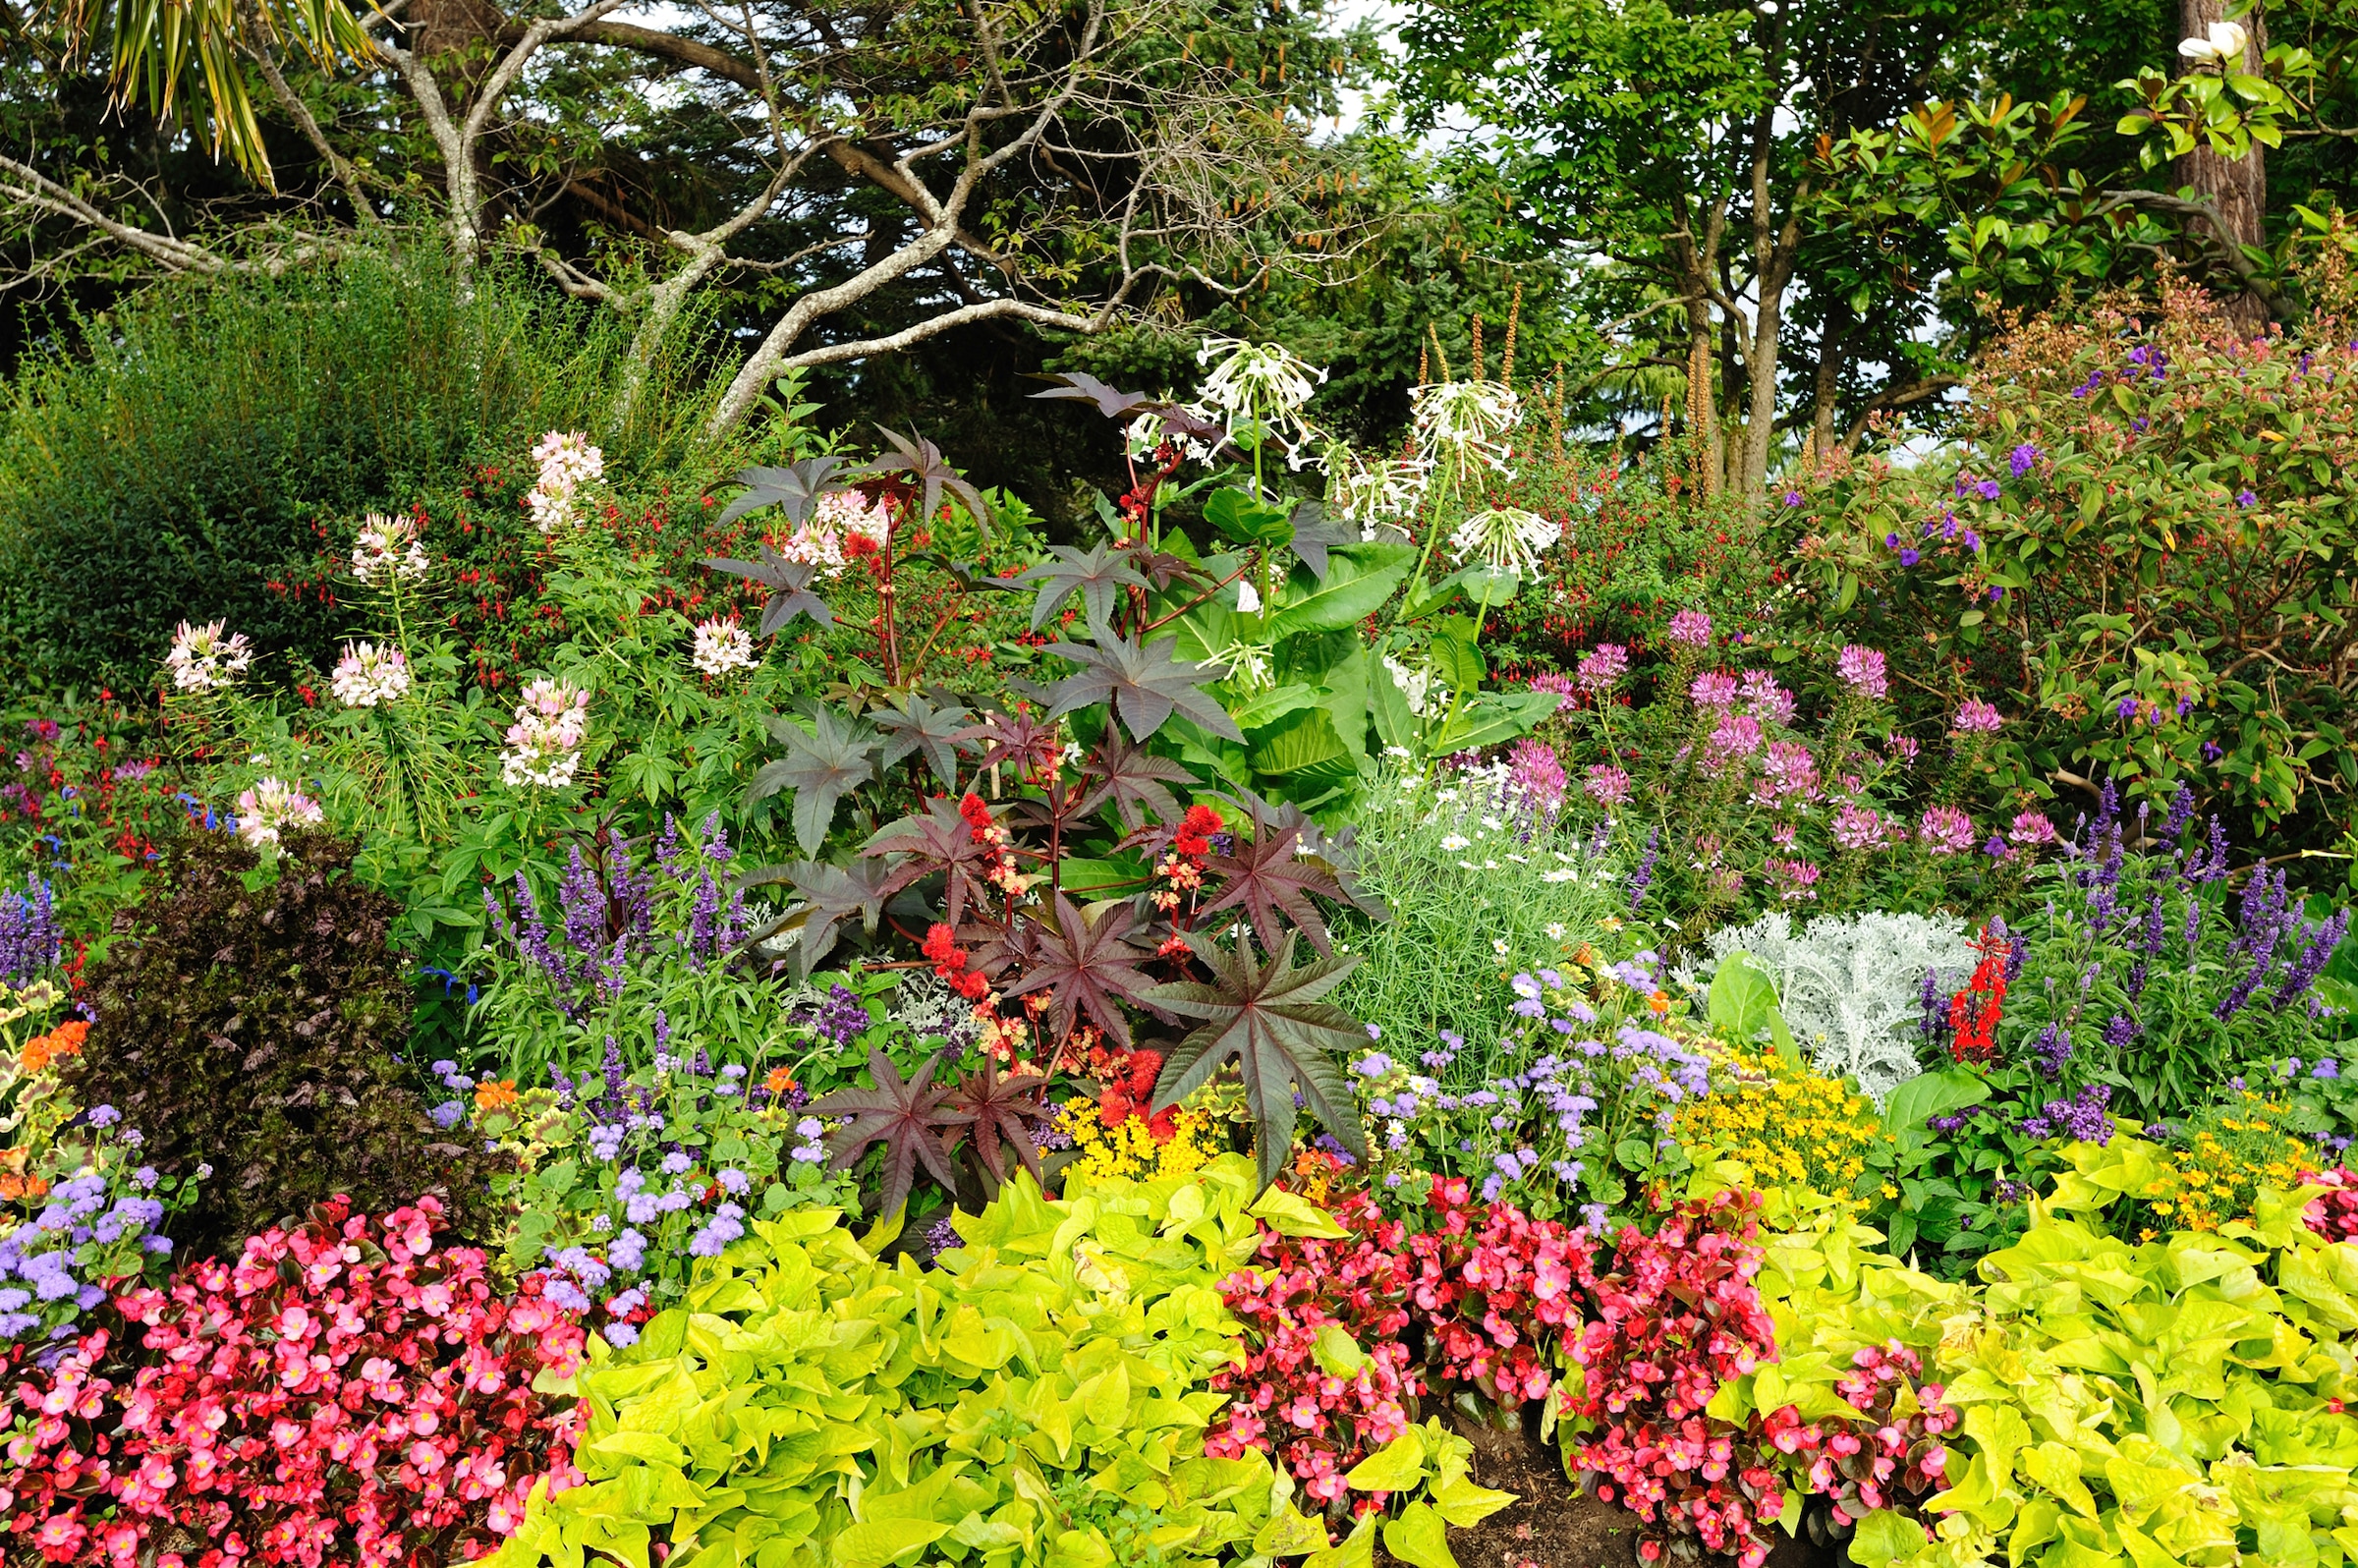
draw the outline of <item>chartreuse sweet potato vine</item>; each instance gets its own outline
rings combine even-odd
[[[1988,1256],[1982,1285],[1945,1283],[1896,1263],[1836,1202],[1794,1191],[1770,1196],[1761,1296],[1776,1323],[1780,1359],[1724,1385],[1712,1411],[1733,1422],[1794,1406],[1803,1422],[1843,1414],[1838,1384],[1854,1375],[1858,1352],[1898,1344],[1923,1357],[1927,1388],[1964,1416],[1945,1458],[1945,1488],[1926,1500],[1932,1531],[1890,1509],[1866,1514],[1848,1550],[1865,1567],[1961,1568],[1991,1560],[2048,1568],[2280,1565],[2327,1568],[2358,1560],[2358,1423],[2340,1407],[2358,1394],[2358,1249],[2327,1242],[2303,1226],[2302,1205],[2323,1189],[2260,1195],[2253,1219],[2137,1244],[2107,1234],[2107,1216],[2136,1199],[2140,1177],[2160,1170],[2156,1148],[2122,1132],[2106,1146],[2075,1145],[2073,1163],[2018,1244]],[[1722,1165],[1707,1184],[1742,1169]]]
[[[906,1259],[883,1263],[827,1209],[760,1220],[628,1350],[596,1348],[577,1386],[589,1412],[577,1458],[587,1483],[552,1496],[539,1490],[497,1566],[581,1565],[591,1551],[643,1568],[668,1543],[667,1568],[870,1568],[941,1560],[986,1568],[1193,1564],[1312,1554],[1311,1568],[1366,1564],[1377,1527],[1372,1519],[1340,1545],[1292,1505],[1293,1483],[1257,1451],[1230,1460],[1204,1457],[1203,1430],[1226,1398],[1204,1385],[1233,1355],[1238,1326],[1213,1286],[1252,1257],[1259,1220],[1289,1235],[1340,1235],[1332,1219],[1279,1190],[1260,1193],[1249,1161],[1228,1154],[1190,1176],[1143,1184],[1069,1182],[1066,1198],[1052,1202],[1020,1173],[982,1217],[957,1219],[965,1244],[927,1273]],[[1385,1540],[1422,1568],[1450,1568],[1439,1522],[1472,1523],[1509,1500],[1466,1481],[1466,1444],[1431,1423],[1384,1449],[1355,1485],[1407,1494]]]

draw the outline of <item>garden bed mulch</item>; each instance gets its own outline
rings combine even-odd
[[[1527,1432],[1506,1433],[1461,1422],[1456,1427],[1475,1444],[1474,1477],[1483,1485],[1515,1493],[1517,1500],[1474,1528],[1448,1530],[1448,1543],[1461,1568],[1640,1568],[1637,1547],[1641,1521],[1619,1504],[1591,1496],[1564,1476],[1557,1452]],[[1822,1547],[1778,1531],[1766,1568],[1830,1568],[1844,1561],[1841,1547]],[[1376,1568],[1407,1568],[1379,1547],[1376,1553]]]

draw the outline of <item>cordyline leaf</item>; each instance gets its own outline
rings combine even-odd
[[[1215,666],[1180,662],[1172,657],[1175,636],[1145,646],[1108,633],[1095,645],[1059,642],[1044,650],[1083,665],[1082,671],[1061,681],[1050,690],[1056,700],[1046,717],[1053,719],[1098,701],[1110,702],[1134,738],[1142,743],[1154,734],[1176,709],[1210,733],[1241,744],[1243,734],[1217,701],[1199,688],[1223,677],[1224,672]]]
[[[886,899],[893,889],[885,885],[887,867],[873,863],[856,863],[849,867],[814,862],[798,862],[780,866],[766,866],[742,873],[735,882],[741,888],[786,881],[799,899],[778,918],[758,928],[747,941],[748,946],[791,932],[798,935],[788,957],[798,980],[805,980],[837,941],[837,925],[857,915],[870,934],[874,934]]]
[[[738,476],[738,481],[748,487],[722,513],[719,522],[724,525],[751,511],[774,504],[780,508],[789,522],[798,528],[810,522],[821,498],[836,487],[828,482],[845,461],[839,456],[819,456],[785,467],[752,467]]]
[[[880,882],[887,896],[937,872],[946,874],[945,919],[954,926],[960,923],[968,898],[986,899],[990,891],[982,874],[991,846],[977,843],[955,801],[940,797],[927,802],[924,813],[905,816],[881,828],[860,851],[862,858],[895,857]]]
[[[1148,809],[1165,822],[1177,822],[1183,812],[1166,784],[1195,785],[1197,781],[1188,768],[1174,760],[1150,755],[1126,739],[1117,727],[1108,725],[1095,749],[1082,761],[1079,772],[1094,785],[1075,812],[1084,817],[1111,798],[1127,831],[1135,832],[1145,824]]]
[[[918,514],[927,527],[936,515],[945,489],[962,502],[981,530],[987,535],[992,517],[981,493],[944,460],[941,453],[930,441],[914,435],[906,437],[880,425],[876,426],[893,450],[855,470],[855,475],[902,475],[922,490],[922,506]]]
[[[773,714],[762,721],[773,737],[786,747],[788,756],[767,763],[757,772],[747,796],[749,806],[782,789],[794,789],[793,818],[798,842],[807,854],[814,853],[830,828],[836,805],[845,794],[875,776],[874,756],[879,741],[855,721],[844,721],[831,708],[819,707],[814,716],[816,735],[808,734],[790,720]]]
[[[1292,516],[1293,534],[1290,542],[1294,554],[1308,566],[1316,578],[1322,582],[1328,575],[1328,549],[1361,542],[1357,530],[1342,519],[1328,519],[1321,502],[1307,499],[1298,504]]]
[[[1258,1164],[1263,1188],[1278,1179],[1290,1153],[1296,1120],[1295,1093],[1364,1168],[1369,1155],[1340,1055],[1367,1042],[1366,1027],[1335,1006],[1320,1001],[1358,962],[1357,956],[1321,958],[1303,968],[1294,968],[1295,935],[1289,932],[1264,965],[1256,965],[1249,944],[1223,950],[1205,932],[1190,932],[1188,944],[1214,976],[1214,983],[1181,982],[1155,986],[1142,1000],[1172,1013],[1206,1021],[1166,1056],[1155,1088],[1152,1114],[1175,1106],[1231,1058],[1237,1062],[1255,1128]]]
[[[880,764],[888,768],[906,756],[921,750],[943,787],[955,793],[957,773],[956,744],[972,714],[968,708],[954,703],[937,706],[920,693],[911,693],[871,714],[874,724],[887,735]]]
[[[1102,541],[1086,552],[1071,546],[1051,546],[1048,559],[1034,565],[1015,580],[1020,584],[1040,584],[1031,622],[1037,631],[1078,590],[1084,597],[1085,612],[1092,628],[1106,626],[1112,613],[1117,588],[1126,585],[1146,588],[1150,583],[1133,565],[1127,554]]]
[[[832,609],[807,587],[816,568],[809,563],[790,561],[766,542],[759,546],[760,560],[750,562],[726,558],[707,558],[701,563],[706,568],[746,578],[773,589],[758,626],[758,636],[770,637],[798,615],[808,615],[818,625],[833,625]]]
[[[1226,795],[1218,797],[1245,812],[1251,823],[1250,842],[1238,833],[1233,852],[1208,858],[1206,868],[1221,880],[1218,895],[1202,907],[1205,917],[1225,909],[1242,909],[1263,950],[1272,950],[1287,918],[1304,932],[1321,955],[1331,955],[1330,935],[1311,896],[1315,894],[1342,904],[1351,900],[1327,865],[1301,854],[1307,835],[1316,834],[1315,824],[1292,803],[1276,809],[1247,791],[1241,801]]]
[[[1008,1173],[1000,1145],[1012,1150],[1023,1168],[1031,1172],[1037,1182],[1043,1179],[1031,1125],[1052,1126],[1058,1113],[1039,1096],[1047,1081],[1036,1074],[999,1078],[996,1063],[986,1058],[980,1072],[967,1074],[950,1095],[950,1107],[971,1117],[974,1152],[995,1183],[1005,1183]]]
[[[1156,400],[1144,393],[1124,393],[1084,372],[1064,372],[1051,378],[1064,384],[1030,395],[1036,400],[1069,400],[1093,402],[1104,417],[1119,419],[1140,410],[1157,406]]]
[[[1049,1019],[1056,1039],[1070,1036],[1084,1012],[1112,1042],[1127,1050],[1132,1042],[1129,1025],[1119,1004],[1123,999],[1139,1004],[1155,982],[1136,966],[1146,955],[1126,939],[1136,924],[1136,913],[1127,901],[1102,907],[1094,922],[1059,891],[1053,903],[1054,925],[1039,923],[1038,959],[1004,993],[1011,997],[1041,990],[1053,991]]]
[[[849,1168],[870,1147],[880,1141],[886,1145],[879,1217],[888,1218],[903,1211],[912,1189],[919,1162],[953,1195],[958,1185],[949,1156],[962,1129],[973,1122],[972,1114],[948,1104],[950,1090],[932,1082],[947,1053],[939,1052],[906,1082],[882,1049],[870,1049],[869,1066],[874,1090],[841,1089],[810,1104],[806,1113],[821,1118],[849,1117],[847,1124],[826,1135],[834,1169]],[[945,1143],[940,1130],[950,1133]]]

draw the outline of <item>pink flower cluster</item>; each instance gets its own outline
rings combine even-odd
[[[1922,1383],[1922,1358],[1895,1340],[1881,1346],[1864,1346],[1853,1354],[1852,1371],[1836,1381],[1836,1393],[1865,1419],[1814,1428],[1801,1425],[1793,1406],[1774,1413],[1766,1425],[1771,1443],[1787,1454],[1810,1452],[1813,1430],[1821,1436],[1808,1472],[1808,1490],[1831,1499],[1836,1524],[1852,1523],[1879,1509],[1916,1503],[1943,1485],[1947,1455],[1941,1436],[1961,1426],[1963,1413],[1944,1404],[1942,1385]]]
[[[430,1199],[372,1222],[336,1199],[314,1210],[308,1227],[252,1237],[235,1264],[210,1260],[187,1268],[166,1291],[136,1289],[116,1304],[145,1334],[137,1372],[110,1357],[104,1329],[84,1337],[48,1371],[28,1368],[0,1415],[13,1428],[0,1474],[0,1528],[47,1562],[173,1568],[235,1568],[246,1563],[419,1568],[481,1556],[521,1523],[528,1493],[543,1476],[558,1490],[580,1480],[570,1461],[581,1415],[572,1399],[533,1392],[540,1372],[568,1377],[583,1357],[585,1331],[527,1275],[511,1298],[495,1293],[478,1249],[434,1247],[439,1205]]]
[[[2308,1229],[2331,1242],[2358,1240],[2358,1174],[2344,1165],[2303,1176],[2304,1184],[2322,1184],[2333,1190],[2309,1203],[2304,1211],[2304,1220]]]

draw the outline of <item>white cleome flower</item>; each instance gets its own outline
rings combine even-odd
[[[225,622],[216,620],[202,627],[193,627],[185,620],[177,627],[163,664],[178,689],[185,692],[205,692],[231,684],[250,666],[254,652],[249,640],[242,634],[225,634]]]
[[[431,563],[417,536],[419,527],[414,519],[389,517],[374,513],[367,515],[357,536],[351,564],[355,578],[366,585],[381,575],[394,580],[412,580],[424,576]]]
[[[324,819],[319,804],[300,793],[295,787],[275,777],[264,777],[238,797],[238,833],[247,844],[255,848],[279,842],[282,830],[290,826],[316,825]]]
[[[412,679],[403,652],[389,646],[381,647],[365,641],[347,644],[332,676],[331,692],[346,706],[368,707],[396,700],[409,692]]]
[[[1509,453],[1503,437],[1521,422],[1521,399],[1504,383],[1484,380],[1432,384],[1417,388],[1413,394],[1415,438],[1420,459],[1436,470],[1447,470],[1461,487],[1484,469],[1503,470]]]
[[[1468,515],[1451,533],[1450,546],[1461,566],[1479,562],[1496,571],[1526,576],[1536,564],[1539,557],[1561,537],[1559,526],[1532,512],[1510,507],[1492,507]]]
[[[571,522],[575,494],[584,483],[599,478],[603,472],[602,450],[589,443],[585,433],[548,431],[532,451],[538,468],[538,480],[524,502],[537,530],[551,535]]]
[[[541,680],[528,686],[516,710],[516,721],[505,734],[510,747],[502,756],[502,778],[512,787],[561,788],[571,782],[578,767],[580,749],[587,738],[587,709],[590,694],[561,682]]]
[[[695,630],[691,663],[700,673],[717,678],[739,669],[752,668],[756,663],[751,637],[734,617],[715,617],[700,623]]]
[[[2216,63],[2231,68],[2241,64],[2250,36],[2244,27],[2231,22],[2217,22],[2209,25],[2206,37],[2181,39],[2177,50],[2183,58],[2196,63]]]

